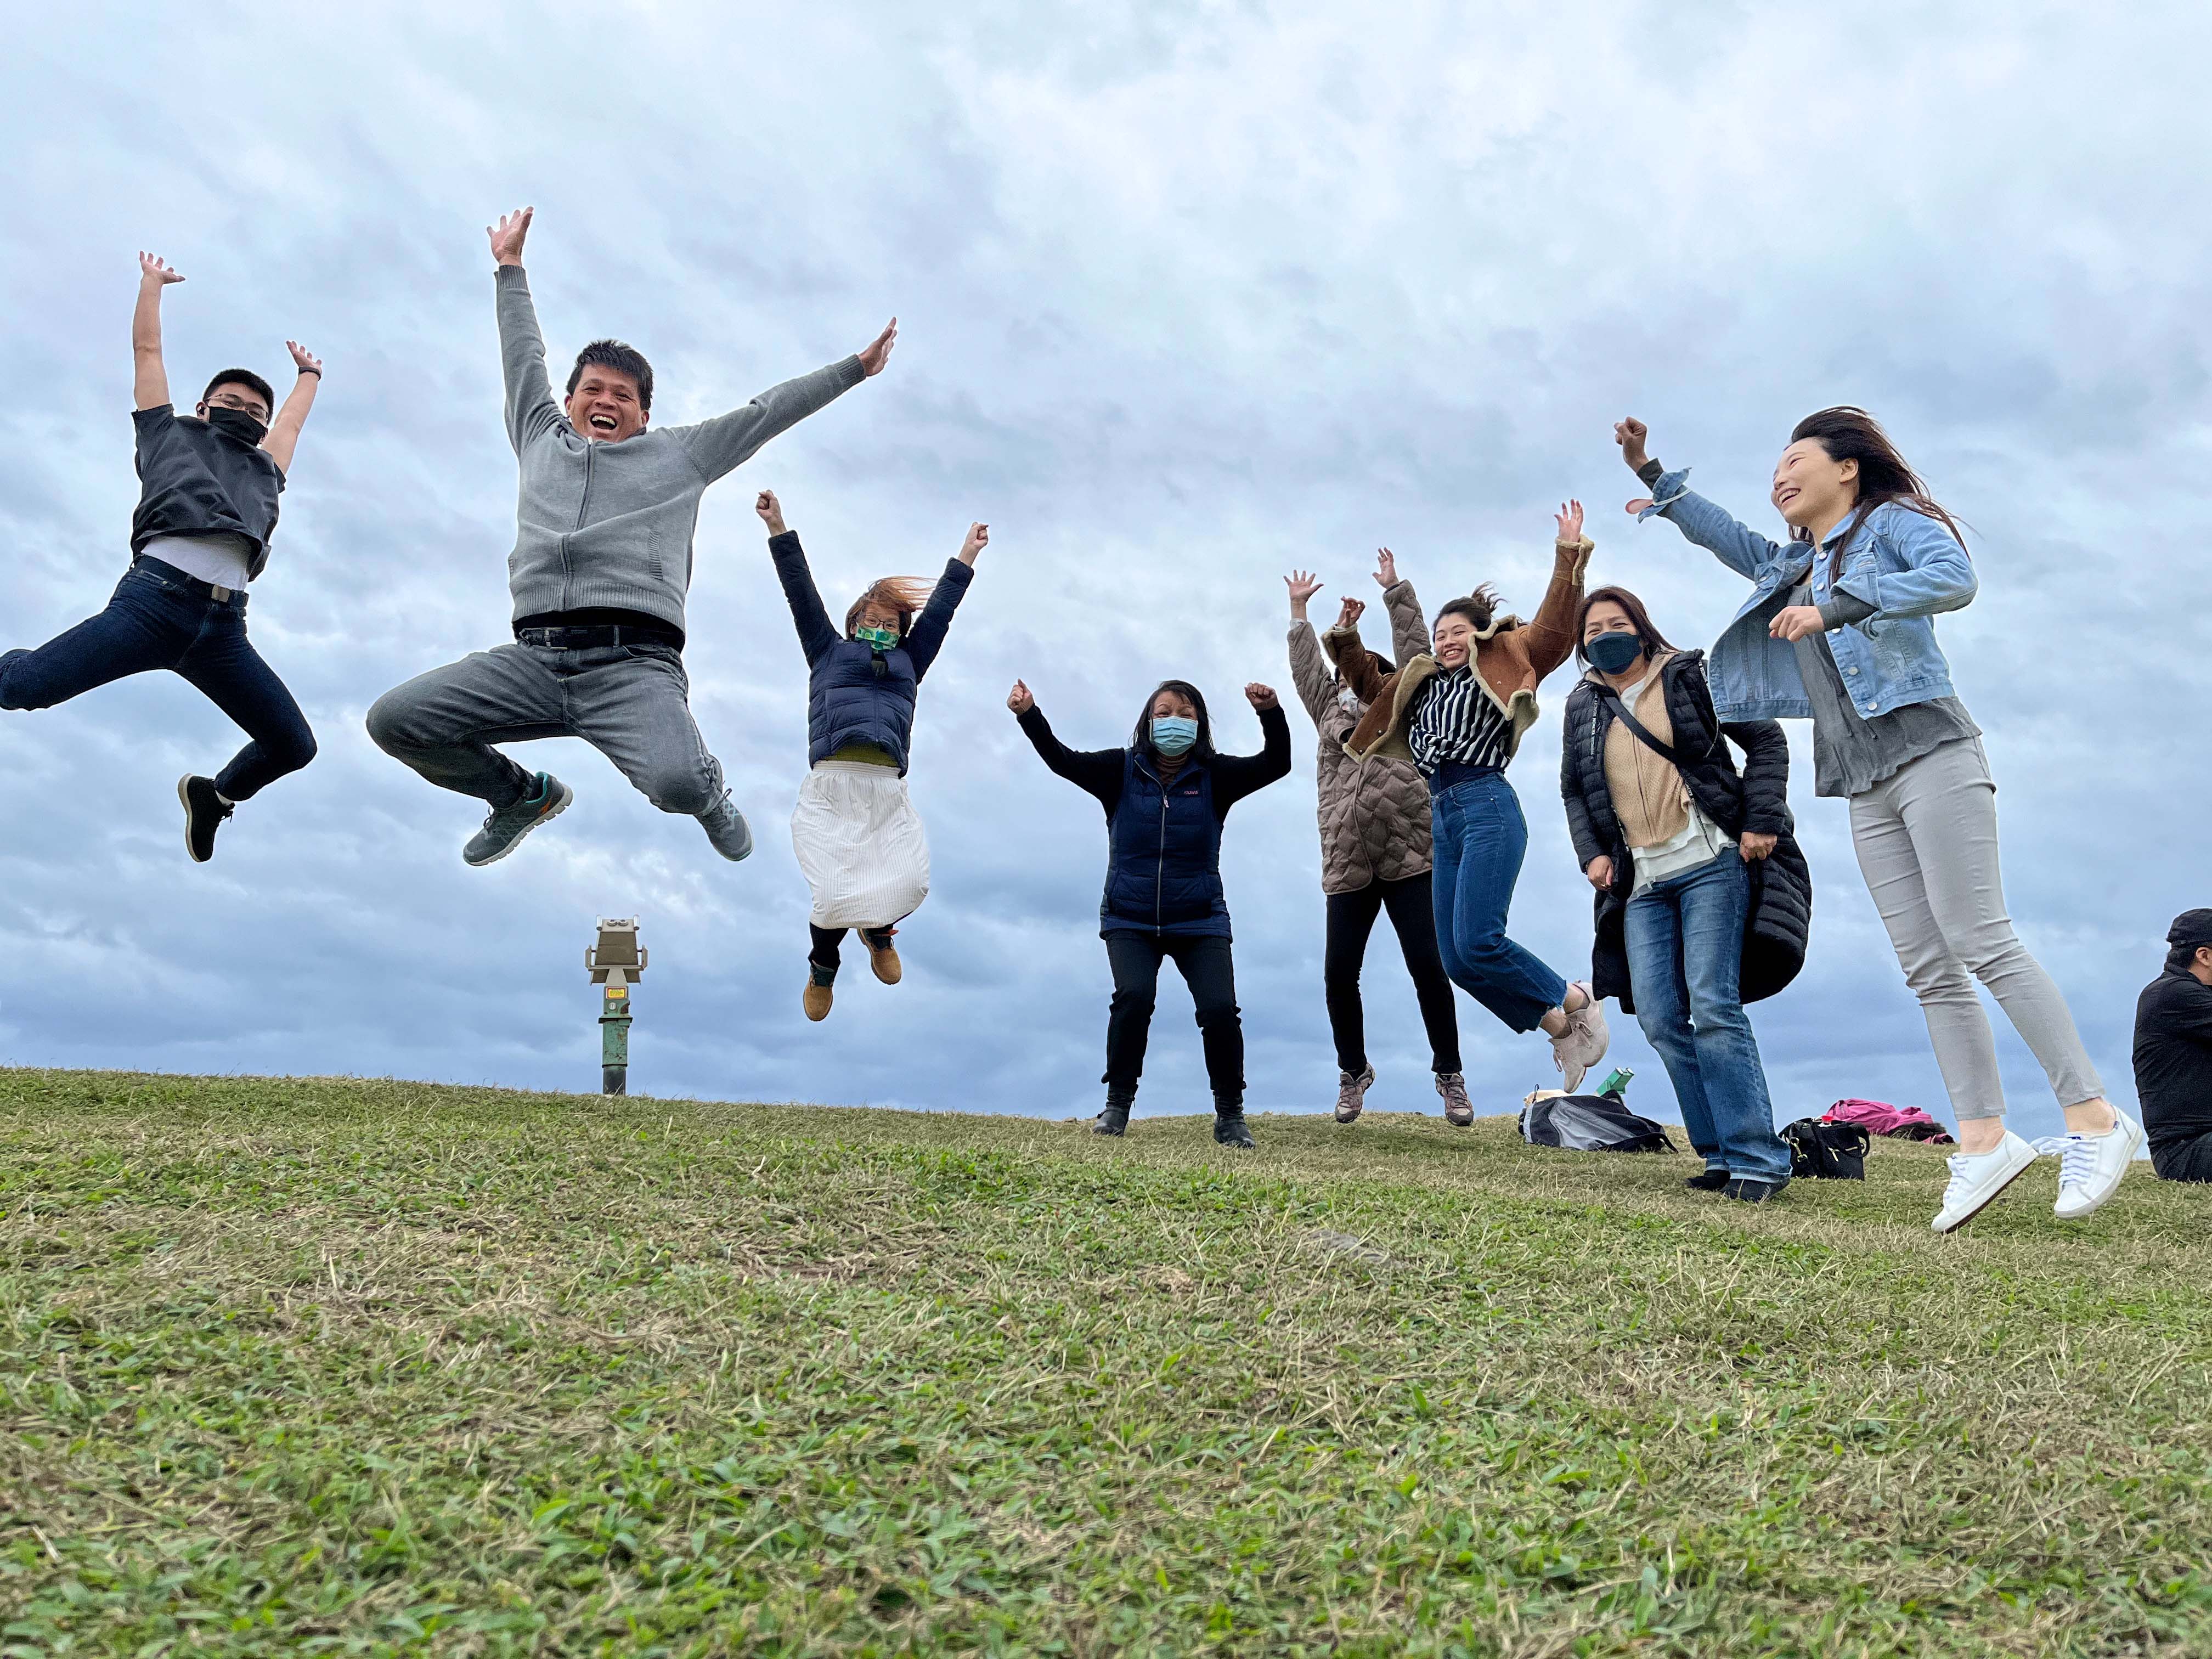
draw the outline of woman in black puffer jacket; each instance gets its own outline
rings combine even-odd
[[[1802,966],[1811,918],[1810,872],[1791,834],[1786,738],[1775,721],[1718,723],[1698,653],[1673,650],[1632,592],[1607,586],[1584,598],[1577,626],[1577,655],[1591,667],[1565,707],[1562,793],[1578,860],[1597,891],[1593,983],[1596,996],[1616,995],[1665,1063],[1693,1145],[1706,1158],[1707,1170],[1688,1184],[1753,1202],[1773,1196],[1790,1179],[1790,1152],[1775,1134],[1763,1065],[1742,1004],[1779,992]],[[1745,751],[1741,775],[1723,738]]]

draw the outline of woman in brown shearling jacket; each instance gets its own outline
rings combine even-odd
[[[1582,506],[1571,501],[1559,513],[1553,573],[1534,623],[1502,612],[1487,586],[1445,604],[1434,623],[1434,651],[1413,656],[1382,686],[1345,746],[1356,760],[1410,759],[1429,782],[1434,842],[1432,892],[1438,946],[1448,975],[1513,1030],[1544,1030],[1570,1093],[1605,1053],[1609,1040],[1601,1008],[1587,984],[1571,984],[1505,933],[1510,902],[1527,849],[1527,822],[1504,770],[1536,715],[1536,688],[1572,653],[1576,616],[1592,544],[1583,535]]]
[[[1319,641],[1306,616],[1307,604],[1322,585],[1307,571],[1286,577],[1291,613],[1289,652],[1296,689],[1321,735],[1316,763],[1326,916],[1324,994],[1340,1073],[1335,1119],[1346,1124],[1358,1119],[1376,1073],[1366,1055],[1359,978],[1366,947],[1377,916],[1387,908],[1415,989],[1432,1053],[1435,1084],[1449,1121],[1463,1127],[1474,1119],[1462,1072],[1452,988],[1437,950],[1431,890],[1431,835],[1426,786],[1411,763],[1387,759],[1363,767],[1342,746],[1392,666],[1364,648],[1357,629],[1363,603],[1346,598],[1336,624]],[[1426,650],[1428,631],[1411,584],[1398,580],[1390,550],[1384,549],[1376,574],[1401,659]]]

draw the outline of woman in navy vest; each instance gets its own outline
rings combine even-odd
[[[774,492],[762,490],[755,506],[769,533],[769,554],[790,606],[809,672],[809,771],[792,818],[794,853],[811,889],[809,972],[801,1002],[809,1020],[822,1021],[831,1009],[842,937],[848,929],[859,929],[876,977],[885,985],[899,983],[903,968],[893,941],[897,924],[919,907],[928,891],[929,856],[926,831],[909,799],[906,779],[919,685],[935,659],[989,536],[987,525],[975,524],[933,586],[914,579],[886,578],[874,583],[848,609],[842,633],[830,623],[797,534],[788,529]]]
[[[1260,717],[1265,743],[1257,756],[1227,756],[1216,752],[1203,696],[1187,682],[1170,679],[1152,694],[1127,748],[1075,752],[1057,740],[1025,684],[1017,681],[1007,703],[1048,769],[1099,799],[1109,824],[1109,857],[1100,921],[1115,983],[1108,1027],[1105,1104],[1093,1133],[1117,1137],[1125,1132],[1141,1073],[1161,963],[1172,957],[1192,991],[1216,1113],[1214,1139],[1224,1146],[1249,1148],[1255,1145],[1243,1117],[1243,1038],[1234,990],[1231,927],[1219,870],[1221,833],[1226,813],[1237,801],[1289,774],[1290,727],[1274,690],[1260,684],[1247,684],[1244,694]]]

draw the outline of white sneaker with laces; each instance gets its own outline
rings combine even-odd
[[[1950,1233],[1966,1223],[1998,1196],[2002,1190],[2033,1166],[2039,1156],[2033,1146],[2008,1129],[1997,1146],[1984,1154],[1953,1154],[1948,1160],[1950,1174],[1941,1209],[1930,1225],[1939,1233]]]
[[[1563,1074],[1565,1091],[1572,1094],[1589,1071],[1601,1061],[1609,1048],[1609,1034],[1601,1006],[1588,983],[1577,982],[1573,988],[1582,991],[1587,1000],[1583,1007],[1567,1016],[1567,1030],[1553,1042],[1555,1061]]]
[[[2145,1138],[2142,1125],[2114,1108],[2115,1127],[2102,1134],[2069,1133],[2062,1141],[2060,1188],[2054,1212],[2060,1219],[2079,1219],[2093,1212],[2113,1195]]]

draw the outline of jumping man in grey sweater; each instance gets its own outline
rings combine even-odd
[[[521,252],[534,210],[524,208],[490,227],[508,434],[520,464],[517,542],[508,558],[514,641],[419,676],[381,696],[367,716],[373,740],[434,784],[486,800],[492,811],[462,854],[472,866],[494,863],[571,802],[574,791],[546,773],[526,771],[494,744],[552,736],[579,736],[603,752],[662,811],[699,817],[714,848],[733,861],[748,856],[752,838],[690,714],[682,652],[697,508],[704,490],[777,434],[883,369],[896,337],[896,319],[860,354],[768,390],[742,407],[691,426],[647,429],[653,374],[644,356],[617,340],[596,340],[578,355],[562,406],[553,398]]]

